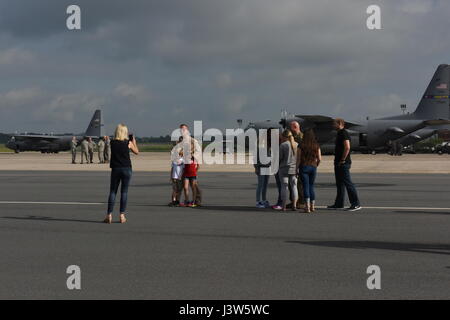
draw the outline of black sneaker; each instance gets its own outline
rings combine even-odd
[[[363,208],[359,205],[353,206],[353,205],[347,209],[345,210],[347,211],[351,211],[351,212],[360,210]]]
[[[345,208],[343,207],[339,207],[335,205],[330,205],[326,207],[328,208],[326,209],[335,210],[340,210]]]

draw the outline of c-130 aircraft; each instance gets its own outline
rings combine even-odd
[[[18,153],[22,151],[39,151],[42,153],[57,153],[60,151],[66,151],[70,150],[70,143],[73,136],[63,135],[26,135],[12,135],[10,140],[6,143],[6,147]],[[95,110],[95,112],[84,135],[76,135],[76,137],[79,142],[85,137],[90,137],[95,140],[102,137],[102,125],[101,110]]]
[[[353,151],[374,152],[388,149],[389,142],[394,141],[404,144],[417,142],[429,137],[441,129],[450,129],[450,103],[449,96],[450,74],[450,65],[443,64],[439,65],[417,107],[413,113],[396,116],[370,120],[363,124],[354,123],[346,121],[346,127],[351,137]],[[288,116],[284,115],[280,122],[270,120],[259,122],[251,123],[245,128],[264,129],[276,129],[289,127],[289,122],[296,121],[301,125],[302,131],[313,129],[318,141],[324,150],[333,150],[336,132],[333,128],[333,117],[321,115],[298,115]]]

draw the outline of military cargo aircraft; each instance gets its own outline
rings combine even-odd
[[[396,116],[370,120],[362,124],[346,122],[346,127],[352,139],[352,149],[356,151],[369,152],[373,152],[384,150],[388,147],[390,141],[397,141],[400,139],[405,139],[402,143],[411,142],[417,142],[430,136],[440,129],[450,128],[450,104],[449,95],[450,73],[450,66],[446,64],[439,65],[430,82],[416,109],[413,113]],[[332,125],[334,120],[331,116],[317,115],[294,115],[283,117],[280,122],[268,120],[261,122],[251,123],[246,127],[258,129],[265,128],[284,128],[288,126],[290,122],[295,121],[299,122],[303,131],[309,129],[314,129],[319,143],[321,144],[323,150],[333,149],[335,137],[335,132]]]
[[[10,139],[6,144],[6,147],[18,153],[22,151],[39,151],[42,153],[57,153],[60,151],[66,151],[70,150],[70,143],[73,136],[63,135],[29,135],[25,134],[23,135],[12,135]],[[102,136],[102,127],[101,110],[96,110],[84,135],[76,135],[78,141],[81,141],[85,137],[92,137],[93,139],[97,139]]]

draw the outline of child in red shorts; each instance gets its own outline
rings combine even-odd
[[[183,184],[185,203],[184,201],[184,206],[195,207],[197,206],[195,202],[197,189],[197,172],[199,168],[198,162],[192,157],[190,163],[185,163],[183,175]],[[190,186],[193,194],[192,198],[193,200],[189,202],[189,187]]]

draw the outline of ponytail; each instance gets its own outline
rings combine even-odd
[[[291,134],[288,139],[289,139],[290,145],[293,153],[295,156],[295,147],[294,149],[295,140],[292,134]]]
[[[296,154],[296,148],[293,146],[296,144],[295,139],[292,133],[289,129],[286,129],[286,130],[282,132],[282,136],[288,139],[289,143],[290,143],[291,149],[294,155]]]

